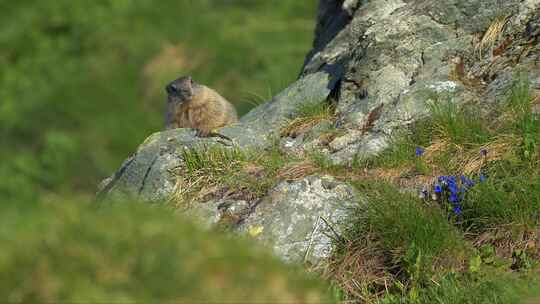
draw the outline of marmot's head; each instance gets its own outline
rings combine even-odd
[[[191,76],[185,76],[177,79],[173,81],[166,86],[166,91],[168,94],[168,102],[183,102],[191,100],[194,94],[194,89],[198,86],[193,81]]]

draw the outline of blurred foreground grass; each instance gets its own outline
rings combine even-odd
[[[143,139],[162,128],[163,85],[182,74],[191,74],[199,81],[215,88],[235,104],[241,114],[286,86],[297,76],[312,40],[316,1],[211,0],[115,1],[28,1],[0,2],[0,132],[0,197],[38,198],[43,192],[82,193],[93,192],[98,181],[112,173]]]
[[[51,199],[46,202],[22,204],[18,203],[0,203],[0,283],[0,298],[4,302],[93,302],[97,303],[167,301],[181,302],[216,303],[332,303],[331,299],[324,285],[295,268],[283,265],[267,251],[246,240],[235,239],[216,231],[204,232],[164,208],[131,202],[96,206]]]

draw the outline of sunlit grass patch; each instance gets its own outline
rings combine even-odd
[[[387,292],[400,293],[414,293],[427,284],[435,282],[445,274],[463,269],[468,261],[471,247],[467,244],[459,230],[448,221],[445,213],[435,205],[431,206],[427,205],[416,196],[401,192],[389,184],[369,182],[354,183],[360,192],[367,196],[366,203],[362,203],[352,218],[351,228],[338,247],[330,264],[329,274],[346,293],[360,298],[378,296]]]
[[[449,101],[439,101],[431,104],[431,115],[430,119],[433,137],[439,139],[446,139],[454,144],[464,146],[484,143],[489,141],[492,136],[487,124],[479,118],[482,109],[472,105],[462,105]]]
[[[274,185],[279,181],[278,177],[286,164],[294,161],[274,147],[264,151],[245,151],[235,148],[214,145],[214,146],[187,148],[182,150],[181,155],[184,163],[174,172],[177,177],[176,192],[173,202],[179,207],[188,207],[194,202],[207,200],[214,197],[219,198],[234,198],[250,201],[263,196]]]
[[[512,274],[503,274],[494,271],[477,274],[460,274],[452,273],[446,276],[438,282],[431,284],[414,296],[408,295],[404,296],[388,295],[382,299],[379,303],[390,304],[412,304],[416,303],[453,304],[477,304],[508,303],[535,303],[535,294],[531,292],[532,287],[538,290],[538,284],[529,276],[523,276]]]
[[[490,178],[474,187],[462,204],[463,212],[460,219],[460,225],[474,237],[477,246],[488,244],[492,245],[498,255],[509,258],[516,254],[523,254],[530,255],[536,258],[540,258],[540,176],[537,172],[531,175],[525,172],[520,177],[504,177]]]
[[[531,93],[527,76],[517,75],[506,100],[488,111],[476,104],[459,104],[449,101],[436,101],[431,106],[431,115],[411,126],[410,131],[396,135],[391,141],[389,148],[373,158],[363,161],[367,167],[402,168],[404,172],[414,170],[421,174],[443,175],[478,174],[482,169],[490,166],[500,161],[511,160],[531,167],[540,164],[540,116],[532,110],[535,100]],[[416,155],[415,150],[421,148],[423,152],[420,158]],[[418,170],[420,159],[424,170]],[[490,151],[485,154],[481,151]]]
[[[390,141],[389,148],[383,151],[379,155],[361,161],[359,165],[371,168],[393,168],[400,167],[411,164],[415,153],[415,145],[414,141],[409,134],[400,134],[394,136]]]
[[[335,118],[334,115],[334,106],[326,102],[306,102],[299,105],[295,111],[293,119],[286,126],[281,129],[281,136],[286,136],[295,137],[309,130],[317,124],[324,121],[333,122]]]
[[[507,106],[511,115],[508,121],[509,127],[511,132],[520,138],[521,142],[521,157],[530,162],[538,164],[540,157],[540,115],[533,112],[533,108],[535,99],[531,92],[529,81],[526,75],[519,75],[514,83],[508,99]]]

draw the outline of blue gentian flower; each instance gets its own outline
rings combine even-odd
[[[481,174],[480,173],[479,180],[480,182],[484,182],[487,178],[485,175]]]
[[[453,183],[449,183],[448,186],[448,188],[451,194],[457,194],[459,192],[459,188],[458,188],[457,184]]]
[[[474,186],[474,181],[473,181],[465,176],[463,175],[460,176],[461,181],[464,186],[464,187],[469,188],[473,186]]]
[[[458,197],[457,193],[451,193],[450,198],[449,196],[449,201],[453,203],[456,203],[460,201],[459,197]]]
[[[456,215],[460,215],[462,212],[462,210],[460,206],[459,205],[455,205],[457,206],[454,206],[453,211]]]
[[[442,193],[442,187],[438,184],[436,184],[434,188],[434,192],[438,194]]]
[[[420,147],[416,147],[415,154],[417,156],[422,156],[424,152],[424,149]]]

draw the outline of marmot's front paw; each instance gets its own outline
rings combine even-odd
[[[210,137],[212,133],[211,131],[206,131],[198,129],[196,129],[196,136],[199,137]]]
[[[201,137],[216,137],[230,141],[232,141],[232,139],[226,136],[219,133],[215,130],[209,131],[205,131],[197,129],[196,132],[196,136]]]

